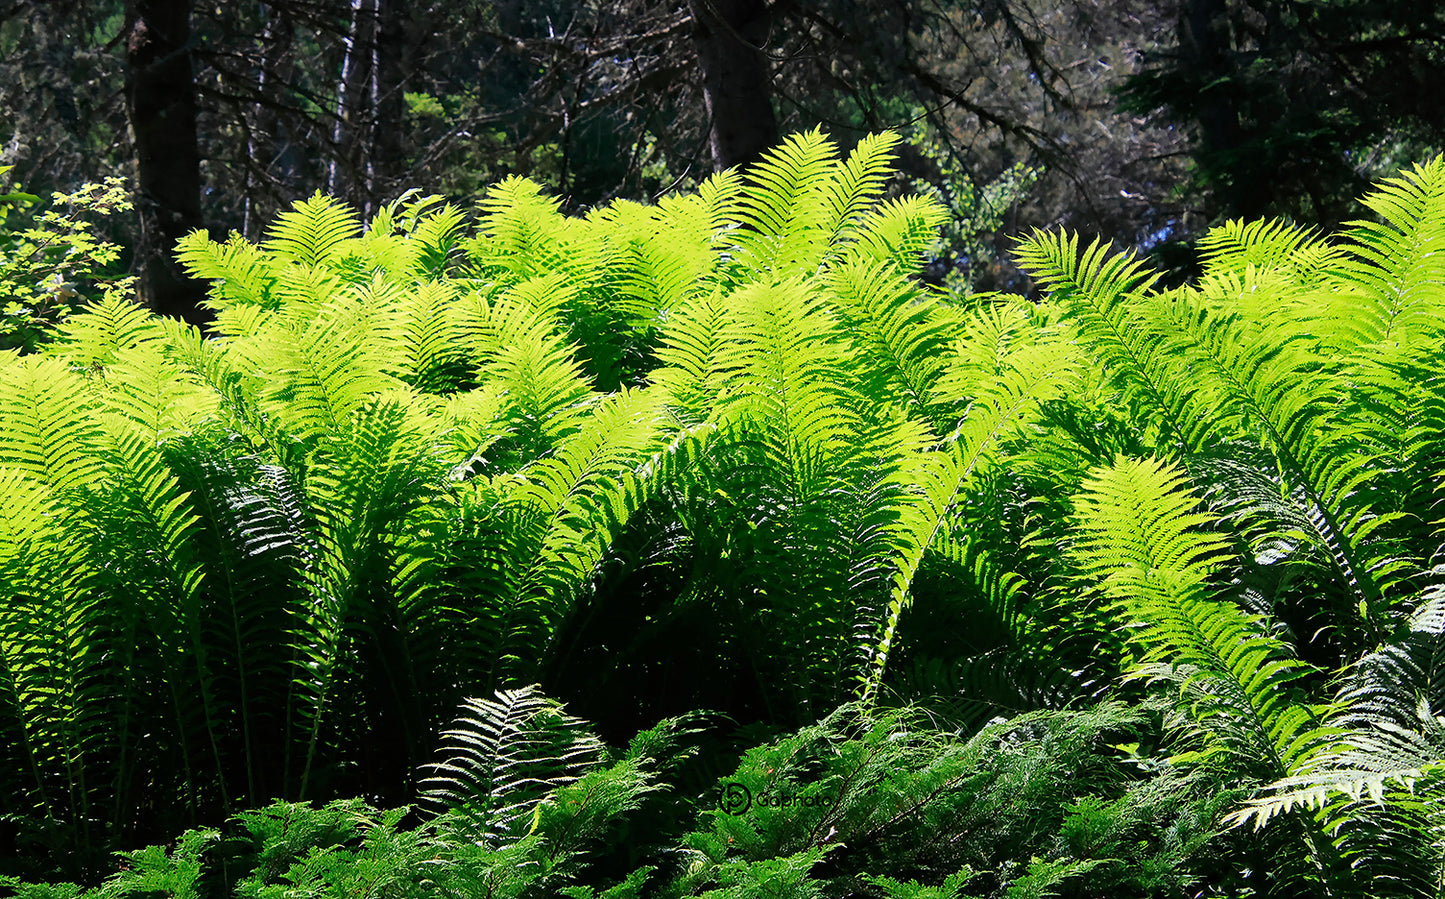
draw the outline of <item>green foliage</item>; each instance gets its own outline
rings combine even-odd
[[[131,204],[123,181],[113,177],[102,184],[86,184],[73,194],[53,193],[50,207],[36,212],[24,211],[40,202],[40,198],[14,189],[0,196],[0,316],[0,348],[33,350],[46,339],[48,331],[98,295],[124,297],[132,291],[133,280],[112,273],[121,249],[96,235],[90,216],[103,217],[130,210]],[[6,175],[12,167],[0,166],[0,176]]]
[[[43,355],[0,354],[0,792],[8,825],[35,859],[95,884],[111,851],[239,818],[260,854],[300,815],[319,843],[277,853],[247,890],[591,896],[1230,894],[1430,895],[1442,863],[1439,521],[1445,402],[1440,395],[1443,160],[1411,170],[1366,201],[1378,217],[1331,242],[1278,223],[1229,223],[1209,234],[1201,280],[1165,291],[1141,262],[1067,235],[1035,235],[1019,249],[1047,296],[955,299],[908,276],[941,224],[936,203],[883,196],[890,135],[864,141],[845,159],[817,133],[796,136],[758,166],[649,207],[620,202],[578,219],[521,178],[494,186],[473,220],[433,198],[404,197],[364,224],[342,204],[317,196],[284,215],[261,244],[188,237],[180,258],[211,285],[216,331],[208,336],[106,296],[49,334]],[[232,838],[202,839],[136,858],[135,876],[179,894]],[[739,734],[702,736],[692,762],[680,726],[647,727],[704,708],[732,716]],[[292,803],[366,797],[321,811]],[[604,744],[641,732],[626,755]]]
[[[316,196],[282,216],[260,245],[193,234],[180,246],[183,264],[212,283],[213,336],[156,320],[113,295],[94,302],[57,332],[44,357],[0,359],[10,553],[5,576],[5,784],[12,812],[30,837],[57,826],[95,853],[158,827],[161,810],[196,824],[267,798],[366,794],[394,802],[411,799],[446,722],[466,696],[542,680],[570,692],[613,690],[578,661],[598,637],[588,628],[634,611],[603,587],[608,570],[648,545],[656,556],[641,576],[676,584],[649,613],[662,634],[712,609],[720,654],[752,663],[743,687],[784,723],[845,700],[883,626],[877,615],[895,566],[915,564],[891,549],[917,516],[911,466],[934,421],[953,426],[965,400],[929,395],[927,379],[953,313],[903,274],[927,245],[939,212],[924,201],[880,202],[892,136],[865,141],[847,160],[816,133],[797,138],[746,179],[731,174],[651,209],[622,203],[583,219],[567,218],[528,181],[505,181],[488,195],[475,226],[437,200],[404,198],[364,227],[340,203]],[[988,452],[971,437],[957,443],[960,467]],[[804,576],[779,584],[779,565]],[[859,604],[860,586],[880,601]]]
[[[1230,799],[1199,791],[1203,783],[1161,767],[1144,778],[1110,742],[1114,738],[1151,739],[1150,711],[1105,703],[1085,713],[1036,713],[994,723],[970,737],[938,730],[912,710],[897,710],[868,719],[846,706],[818,724],[750,752],[724,786],[752,799],[744,811],[727,805],[707,813],[712,825],[684,838],[694,852],[676,896],[711,888],[721,895],[751,895],[746,883],[788,876],[804,894],[838,896],[882,886],[885,895],[953,895],[966,885],[969,896],[1019,896],[1067,881],[1080,894],[1164,894],[1191,876],[1185,860],[1211,837],[1213,810]]]
[[[1215,811],[1230,798],[1206,794],[1202,782],[1162,769],[1145,776],[1109,740],[1130,736],[1149,740],[1154,715],[1106,703],[1089,712],[1038,714],[991,726],[972,738],[935,730],[914,710],[897,710],[871,720],[847,705],[817,724],[748,752],[736,772],[687,803],[692,829],[656,847],[664,865],[642,865],[611,884],[597,882],[590,851],[618,827],[657,809],[643,800],[665,790],[655,774],[670,760],[651,755],[680,735],[680,722],[668,722],[640,736],[626,755],[600,760],[585,775],[558,783],[529,776],[540,771],[515,755],[494,768],[501,779],[487,796],[504,804],[524,794],[539,798],[524,815],[520,805],[458,806],[420,825],[405,825],[406,810],[378,811],[355,799],[319,807],[281,802],[241,813],[220,830],[187,831],[170,851],[158,846],[119,855],[124,868],[95,890],[67,894],[97,899],[155,890],[179,897],[229,895],[273,899],[306,895],[582,897],[685,896],[884,896],[935,897],[1043,895],[1066,884],[1082,894],[1168,894],[1189,878],[1188,859],[1210,835]],[[556,765],[540,747],[575,740],[581,724],[532,691],[517,691],[487,703],[468,729],[483,738],[531,713],[552,716],[531,721],[531,763]],[[742,787],[750,792],[747,806],[714,806],[716,798]],[[18,897],[50,896],[55,888],[8,881]],[[483,817],[491,823],[485,836],[475,826]]]

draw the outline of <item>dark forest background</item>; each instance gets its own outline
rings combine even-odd
[[[140,275],[142,296],[158,310],[194,318],[201,292],[170,258],[176,239],[197,228],[256,236],[279,210],[318,191],[343,198],[367,215],[409,189],[465,202],[508,173],[550,184],[573,212],[619,197],[646,199],[693,186],[714,170],[751,161],[783,135],[819,125],[846,146],[867,132],[896,128],[908,138],[899,190],[926,190],[943,198],[955,216],[932,270],[975,289],[1021,288],[1023,278],[1005,259],[1013,236],[1035,226],[1065,225],[1154,253],[1166,267],[1188,274],[1191,238],[1224,218],[1281,216],[1305,225],[1337,225],[1368,182],[1445,146],[1445,9],[1415,0],[1339,3],[1286,0],[773,0],[446,0],[292,0],[202,3],[189,0],[5,0],[0,7],[0,161],[23,188],[39,195],[120,174],[135,186],[136,214],[116,240],[135,252],[122,263]]]

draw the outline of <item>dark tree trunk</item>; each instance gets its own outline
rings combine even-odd
[[[771,75],[763,47],[768,37],[770,18],[766,0],[689,0],[694,22],[694,41],[703,78],[704,95],[710,121],[710,143],[715,169],[719,171],[755,161],[778,141],[777,125],[771,102]]]
[[[1248,137],[1241,126],[1240,114],[1243,98],[1236,94],[1237,73],[1230,58],[1229,12],[1226,0],[1184,0],[1178,29],[1179,51],[1186,64],[1198,74],[1205,87],[1195,100],[1201,153],[1209,162],[1209,167],[1227,172],[1227,180],[1216,179],[1215,191],[1229,215],[1252,219],[1263,217],[1270,195],[1269,185],[1263,181],[1258,166],[1233,162],[1239,155]]]
[[[202,284],[189,278],[174,257],[177,240],[202,226],[200,161],[197,137],[197,107],[190,41],[190,0],[130,0],[127,9],[130,25],[127,48],[127,102],[137,167],[137,211],[141,230],[137,250],[141,298],[158,313],[197,322],[204,318],[198,306],[206,291]]]

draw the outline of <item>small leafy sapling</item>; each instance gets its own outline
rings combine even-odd
[[[120,256],[120,248],[96,235],[94,220],[130,210],[132,206],[126,185],[121,178],[111,178],[101,183],[86,183],[76,193],[53,193],[48,208],[40,208],[40,197],[14,189],[0,195],[0,349],[34,350],[50,326],[65,319],[71,312],[95,298],[133,291],[134,279],[112,272]],[[4,179],[11,167],[0,167],[0,179]]]

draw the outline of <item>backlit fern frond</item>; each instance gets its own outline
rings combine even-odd
[[[837,147],[817,130],[793,135],[744,172],[746,187],[739,198],[735,214],[742,227],[734,234],[744,264],[752,270],[782,276],[815,268],[830,239],[828,184],[834,169]]]
[[[828,225],[828,243],[834,247],[847,242],[847,236],[857,225],[859,219],[877,204],[882,195],[884,184],[892,169],[893,151],[901,139],[890,131],[865,136],[836,170],[829,182],[827,191]]]
[[[918,489],[899,510],[891,589],[876,630],[869,634],[865,646],[866,670],[860,674],[859,696],[865,703],[871,702],[881,684],[899,621],[909,602],[912,583],[926,550],[949,533],[954,509],[977,470],[995,458],[1001,440],[1019,426],[1035,403],[1056,391],[1071,357],[1065,347],[1042,344],[1026,347],[1009,358],[1009,367],[999,380],[982,386],[963,420],[936,451],[918,455],[909,474]]]
[[[245,345],[244,353],[264,368],[269,382],[264,391],[265,402],[273,407],[290,432],[307,441],[346,430],[351,414],[370,397],[401,385],[397,379],[385,373],[382,363],[386,348],[380,337],[384,319],[376,296],[346,290],[331,298],[300,332],[284,326],[272,326]]]
[[[1375,327],[1364,344],[1394,344],[1407,349],[1435,341],[1445,320],[1445,310],[1439,285],[1445,278],[1445,200],[1445,157],[1439,157],[1378,185],[1362,202],[1384,220],[1380,222],[1352,222],[1347,235],[1351,252],[1359,260],[1345,270],[1345,280],[1363,293],[1363,302],[1357,304],[1350,314],[1363,317]]]
[[[425,282],[399,298],[389,331],[401,364],[397,374],[404,381],[420,391],[432,393],[447,393],[456,388],[464,375],[465,360],[461,329],[453,310],[456,288],[441,282]]]
[[[1218,274],[1227,271],[1242,276],[1247,268],[1272,269],[1287,265],[1297,254],[1311,246],[1315,241],[1314,235],[1307,230],[1276,220],[1263,220],[1248,222],[1241,220],[1232,220],[1212,229],[1200,239],[1197,246],[1209,273]]]
[[[276,263],[262,250],[236,233],[224,244],[213,243],[206,232],[198,230],[180,240],[177,256],[191,277],[210,281],[209,304],[221,311],[234,305],[247,305],[273,309],[279,306],[280,297],[276,293]]]
[[[1369,453],[1360,451],[1357,428],[1334,414],[1338,396],[1347,388],[1343,380],[1326,373],[1312,354],[1308,335],[1269,323],[1263,314],[1254,323],[1240,313],[1228,278],[1206,279],[1198,288],[1159,293],[1146,291],[1153,280],[1139,264],[1096,244],[1079,256],[1075,240],[1064,237],[1034,236],[1020,248],[1020,260],[1033,268],[1063,306],[1064,314],[1115,374],[1142,414],[1158,417],[1171,448],[1188,463],[1201,453],[1219,455],[1221,445],[1242,440],[1260,445],[1274,456],[1286,482],[1285,496],[1296,490],[1344,589],[1363,605],[1363,631],[1380,627],[1389,613],[1383,596],[1405,564],[1370,539],[1373,532],[1391,519],[1362,502],[1365,487],[1382,476]]]
[[[728,298],[730,314],[718,355],[724,401],[720,413],[725,419],[743,422],[746,430],[760,439],[782,479],[780,488],[801,503],[820,495],[826,486],[829,463],[846,447],[856,430],[857,412],[846,391],[847,379],[842,375],[845,357],[836,322],[819,294],[796,282],[747,288]]]
[[[91,847],[104,841],[96,820],[104,815],[105,784],[126,767],[116,756],[127,735],[116,732],[112,716],[124,674],[124,658],[106,652],[114,622],[99,595],[95,562],[87,551],[83,524],[64,504],[53,487],[38,476],[7,465],[0,465],[0,756],[11,763],[0,777],[7,790],[7,805],[22,821],[63,823],[78,846]]]
[[[1445,739],[1441,715],[1445,708],[1445,591],[1436,586],[1423,597],[1407,628],[1398,638],[1360,659],[1341,680],[1328,721],[1335,738],[1315,751],[1296,774],[1276,782],[1231,817],[1231,823],[1263,826],[1274,816],[1298,807],[1320,810],[1346,800],[1350,801],[1330,814],[1337,827],[1352,813],[1368,813],[1364,805],[1352,805],[1366,799],[1380,805],[1389,794],[1411,793],[1419,782],[1422,801],[1440,801],[1445,785],[1437,775],[1445,773]]]
[[[353,211],[337,200],[318,194],[307,200],[299,202],[291,210],[281,213],[267,233],[267,238],[262,244],[262,249],[285,261],[308,267],[320,267],[332,261],[348,241],[360,235],[362,226]]]
[[[119,351],[105,369],[103,375],[105,389],[100,394],[100,401],[105,407],[140,427],[150,443],[159,444],[204,427],[217,413],[218,399],[199,377],[171,359],[163,347],[149,343]]]
[[[594,394],[575,357],[575,346],[568,342],[558,318],[528,302],[514,302],[507,298],[490,302],[478,295],[463,307],[462,330],[470,339],[480,384],[497,384],[506,391],[513,425],[525,458],[533,458],[575,427],[581,406]]]
[[[163,340],[165,332],[154,315],[143,307],[117,294],[107,295],[66,320],[57,333],[55,342],[48,347],[48,353],[60,356],[81,367],[104,366],[113,361],[117,353],[145,344]]]
[[[95,452],[102,442],[102,432],[93,416],[95,404],[89,397],[82,378],[60,360],[38,357],[11,358],[0,357],[0,465],[28,472],[60,490],[76,489],[94,482],[101,474],[101,463]]]
[[[464,248],[471,265],[480,272],[514,282],[555,271],[564,254],[555,239],[563,224],[558,201],[543,195],[541,187],[530,180],[513,176],[493,185],[480,203],[481,214],[477,236],[466,243]]]
[[[516,560],[516,588],[511,607],[502,619],[508,657],[534,661],[543,652],[582,584],[590,577],[611,543],[656,486],[654,478],[676,474],[669,461],[686,460],[711,434],[710,426],[683,435],[665,452],[660,419],[662,397],[646,391],[626,391],[603,401],[576,434],[563,441],[550,456],[538,460],[520,470],[505,502],[538,525],[536,542],[526,547]]]
[[[1129,403],[1131,413],[1143,424],[1159,429],[1156,440],[1176,452],[1187,453],[1202,447],[1218,424],[1208,413],[1209,395],[1199,396],[1184,361],[1168,347],[1152,322],[1136,308],[1136,302],[1159,278],[1140,261],[1123,254],[1111,254],[1111,246],[1096,242],[1081,250],[1076,235],[1036,233],[1020,245],[1015,257],[1049,292],[1049,303],[1056,304],[1066,322],[1078,330]]]
[[[879,404],[905,404],[912,414],[927,419],[934,383],[945,363],[948,334],[953,321],[891,263],[853,260],[836,265],[827,275],[828,298],[836,304],[844,325],[857,343],[856,356],[867,362],[868,370],[853,373],[865,394]]]
[[[1181,686],[1181,707],[1209,740],[1229,749],[1231,763],[1265,777],[1287,774],[1320,738],[1316,714],[1293,685],[1310,671],[1255,618],[1234,605],[1211,597],[1210,575],[1224,560],[1225,541],[1200,529],[1213,519],[1195,510],[1199,501],[1186,490],[1187,477],[1175,467],[1151,461],[1120,460],[1108,469],[1096,471],[1076,501],[1076,526],[1079,536],[1073,552],[1088,580],[1099,582],[1115,603],[1121,626],[1141,653],[1135,670],[1139,676],[1177,680]]]
[[[408,195],[381,208],[368,225],[365,234],[354,243],[357,254],[398,280],[434,281],[445,277],[451,257],[460,244],[465,231],[466,217],[462,211],[436,196],[413,199]]]
[[[851,254],[872,261],[890,261],[906,272],[917,268],[923,256],[939,242],[938,230],[948,220],[948,212],[937,200],[921,195],[912,195],[888,200],[862,216],[852,234]]]
[[[695,297],[679,308],[662,325],[656,355],[662,365],[651,373],[653,385],[668,393],[681,416],[690,421],[704,416],[720,398],[718,392],[723,377],[722,358],[728,315],[728,304],[719,293]]]
[[[1206,311],[1204,304],[1185,294],[1163,308],[1159,317],[1173,328],[1178,356],[1198,360],[1214,384],[1217,398],[1213,416],[1217,421],[1236,413],[1277,460],[1288,483],[1303,493],[1304,510],[1347,589],[1362,602],[1366,628],[1380,627],[1388,613],[1383,601],[1386,588],[1405,563],[1382,555],[1387,551],[1371,544],[1370,535],[1389,520],[1360,501],[1370,483],[1383,475],[1370,456],[1361,452],[1349,424],[1331,417],[1328,403],[1336,390],[1333,380],[1322,375],[1293,338],[1273,334],[1253,335],[1237,325],[1228,315]]]

